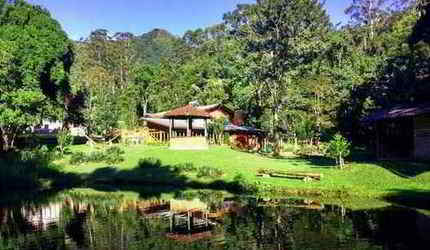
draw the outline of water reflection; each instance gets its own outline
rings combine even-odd
[[[82,195],[60,194],[48,201],[6,206],[0,206],[0,249],[203,249],[386,249],[427,249],[430,233],[430,217],[418,211],[393,206],[382,209],[353,211],[338,206],[323,204],[313,200],[281,199],[283,200],[260,199],[249,197],[232,197],[226,198],[219,192],[198,192],[191,194],[177,194],[175,199],[161,200],[137,200],[101,195]]]

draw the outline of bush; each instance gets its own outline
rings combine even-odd
[[[265,153],[269,154],[273,152],[273,146],[270,144],[265,144],[265,145],[262,149],[261,147],[260,153]]]
[[[230,135],[228,133],[224,133],[223,140],[223,144],[226,145],[230,145],[231,141],[230,143]]]
[[[314,154],[316,152],[318,152],[318,150],[316,146],[311,144],[306,143],[301,145],[300,145],[297,151],[296,150],[296,154],[304,155],[305,156],[310,156]]]
[[[87,159],[86,158],[86,162],[95,162],[97,163],[105,161],[106,157],[103,151],[93,151],[86,155]]]
[[[87,155],[85,153],[81,152],[77,152],[72,154],[70,160],[70,164],[76,165],[80,165],[80,164],[88,162],[87,161]]]
[[[57,147],[59,151],[61,156],[63,156],[68,147],[72,145],[73,141],[73,137],[68,130],[64,129],[62,130],[60,130],[57,134],[57,141],[58,145]]]
[[[344,166],[344,157],[347,157],[350,153],[350,148],[351,144],[348,142],[346,138],[339,134],[336,134],[332,140],[330,141],[326,151],[326,155],[336,160],[336,164],[342,169]]]
[[[123,156],[125,153],[120,147],[116,146],[111,146],[113,147],[108,148],[105,153],[105,161],[110,164],[113,164],[122,162],[125,160]]]
[[[163,165],[162,164],[161,160],[153,157],[147,157],[143,159],[141,159],[139,160],[138,165],[139,168],[159,168]]]
[[[178,164],[174,166],[174,170],[182,172],[193,172],[197,170],[197,168],[191,163],[185,163],[183,164]]]
[[[21,163],[19,164],[24,164],[29,165],[35,167],[43,167],[47,166],[53,162],[57,157],[56,153],[53,151],[49,150],[49,149],[46,145],[42,146],[42,147],[34,149],[30,151],[22,151],[18,153],[17,157],[15,157],[14,161]]]
[[[105,162],[111,164],[119,163],[124,161],[124,157],[122,155],[125,153],[121,148],[113,146],[113,147],[108,148],[105,152],[101,151],[94,151],[89,153],[85,153],[81,152],[73,153],[70,160],[70,163],[74,165],[79,165],[84,163],[93,162],[99,163],[101,162]]]
[[[197,171],[197,177],[208,177],[213,178],[222,176],[225,173],[221,170],[216,168],[204,166],[204,167],[199,168]]]

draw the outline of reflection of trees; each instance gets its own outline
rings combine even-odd
[[[111,197],[105,198],[101,196],[63,197],[62,202],[53,202],[48,205],[28,205],[15,208],[0,208],[0,248],[13,249],[185,249],[193,248],[260,249],[379,249],[384,246],[388,249],[407,248],[417,248],[426,243],[430,222],[428,217],[413,210],[393,208],[352,212],[338,206],[310,206],[303,208],[303,201],[288,201],[266,202],[253,198],[232,199],[223,202],[217,195],[205,197],[214,204],[208,203],[207,207],[215,209],[214,214],[222,210],[223,217],[217,219],[218,223],[212,230],[209,237],[188,241],[182,241],[174,237],[166,237],[170,230],[169,218],[151,216],[156,209],[151,207],[163,208],[164,201],[152,201],[126,200],[121,197]],[[54,211],[60,204],[62,208],[55,223],[40,227],[31,222],[52,219],[52,215],[45,218],[29,216],[40,214],[48,215],[48,210]],[[190,194],[181,194],[190,198],[197,197]],[[184,233],[185,237],[192,238],[191,234]],[[200,197],[207,193],[194,194]],[[392,225],[402,225],[397,227]]]

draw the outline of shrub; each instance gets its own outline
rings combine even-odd
[[[159,168],[163,165],[162,164],[161,160],[153,157],[147,157],[143,159],[141,159],[139,160],[138,165],[139,168]]]
[[[58,145],[57,147],[59,151],[61,156],[63,156],[65,152],[68,148],[73,142],[73,137],[68,130],[64,129],[62,130],[60,130],[57,134],[57,141]]]
[[[95,162],[97,163],[105,161],[106,157],[104,153],[105,152],[99,151],[93,151],[86,155],[87,159],[86,158],[86,162]]]
[[[230,135],[228,133],[224,133],[223,142],[224,145],[230,145]]]
[[[268,154],[273,152],[273,146],[270,144],[265,144],[265,145],[262,149],[261,147],[260,153],[266,153]]]
[[[34,167],[43,167],[47,166],[53,162],[56,158],[56,155],[54,151],[49,150],[47,146],[42,146],[42,147],[34,149],[30,151],[23,151],[19,152],[17,157],[15,157],[14,161],[16,161],[22,164],[30,165]]]
[[[116,146],[111,146],[113,147],[108,148],[105,153],[105,161],[110,164],[113,164],[122,162],[125,160],[123,156],[125,153],[120,147]]]
[[[209,133],[213,135],[215,140],[215,144],[219,144],[220,146],[223,142],[222,139],[224,132],[224,128],[227,123],[227,120],[223,117],[221,117],[211,121],[208,125],[208,127]]]
[[[178,171],[185,172],[193,172],[197,170],[197,168],[191,163],[184,163],[182,164],[178,164],[174,166],[174,169]]]
[[[311,144],[306,143],[301,145],[300,146],[296,152],[298,154],[306,156],[310,156],[314,154],[314,153],[318,151],[317,147],[316,146]]]
[[[326,151],[326,155],[336,160],[336,164],[342,169],[344,166],[344,157],[347,157],[350,153],[350,148],[351,144],[341,135],[340,134],[336,134],[332,140],[329,143],[328,147]]]
[[[113,164],[121,162],[125,161],[124,160],[123,154],[125,153],[122,149],[116,146],[114,146],[109,148],[105,151],[95,151],[88,153],[79,152],[75,153],[72,154],[70,161],[71,164],[76,164],[78,165],[83,163],[94,162],[98,163],[103,162],[110,163],[108,164]]]
[[[77,152],[72,154],[70,160],[70,164],[77,165],[79,165],[83,163],[87,162],[87,155],[85,153],[81,152]]]
[[[197,171],[197,177],[208,177],[213,178],[222,176],[225,173],[221,170],[216,168],[204,166],[204,167],[199,168]]]

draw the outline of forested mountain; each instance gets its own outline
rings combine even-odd
[[[181,43],[181,39],[173,35],[167,31],[162,29],[155,29],[147,33],[134,37],[134,41],[136,48],[137,57],[145,63],[154,64],[159,64],[162,58],[166,58],[171,57],[175,54],[175,47]]]

